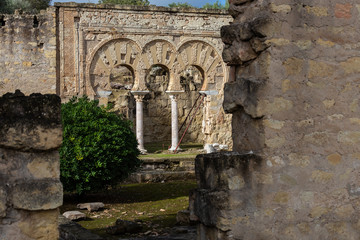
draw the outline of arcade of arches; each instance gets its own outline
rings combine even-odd
[[[140,150],[145,151],[144,143],[171,141],[171,150],[175,150],[185,127],[178,133],[181,123],[195,116],[183,140],[207,144],[217,143],[231,145],[230,127],[231,118],[222,111],[223,87],[227,80],[228,68],[224,63],[221,56],[223,45],[220,38],[220,26],[227,24],[231,18],[221,11],[207,12],[203,10],[177,10],[159,7],[135,7],[115,6],[111,9],[90,4],[67,4],[56,4],[59,9],[59,40],[60,44],[59,85],[62,98],[85,94],[95,99],[99,99],[101,104],[112,104],[117,112],[124,115],[135,123]]]

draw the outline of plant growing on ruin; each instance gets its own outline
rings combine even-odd
[[[112,4],[129,5],[133,5],[144,6],[148,6],[150,4],[148,0],[99,0],[99,3],[102,4]]]
[[[229,7],[229,2],[230,1],[226,0],[225,5],[223,5],[218,1],[217,1],[214,3],[213,4],[207,3],[205,5],[204,4],[202,8],[207,9],[228,9]]]
[[[179,8],[196,8],[187,2],[183,3],[179,2],[175,3],[176,2],[168,4],[169,7],[176,8],[174,7]]]
[[[61,173],[61,180],[64,186],[65,191],[71,192],[75,191],[79,194],[91,191],[99,190],[115,184],[126,177],[140,165],[140,161],[138,158],[139,152],[137,148],[137,142],[129,121],[109,111],[103,107],[98,107],[98,101],[91,101],[87,97],[77,98],[73,97],[68,103],[62,104],[63,143],[60,151]]]
[[[14,13],[15,9],[19,9],[23,11],[31,13],[35,13],[39,12],[39,10],[45,9],[49,6],[50,2],[50,0],[0,0],[1,1],[0,6],[0,13]]]

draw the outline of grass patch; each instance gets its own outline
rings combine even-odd
[[[89,213],[86,211],[83,212],[87,214],[88,220],[77,222],[84,227],[108,239],[117,239],[120,237],[113,237],[106,234],[105,229],[109,226],[113,225],[117,219],[131,220],[139,219],[143,221],[144,231],[156,229],[160,229],[176,225],[176,216],[177,212],[188,207],[188,200],[189,190],[196,188],[196,183],[193,181],[182,181],[180,182],[156,183],[148,183],[120,185],[116,188],[94,194],[87,195],[78,200],[75,196],[66,195],[64,199],[64,204],[60,212],[76,209],[76,203],[85,202],[101,201],[105,203],[106,209],[102,211]]]
[[[149,153],[157,153],[162,152],[167,150],[171,144],[170,145],[170,141],[168,142],[160,142],[146,143],[144,147],[148,152]],[[180,148],[184,150],[193,149],[193,148],[202,149],[204,144],[187,142],[180,145]],[[175,155],[177,154],[172,154]]]
[[[139,158],[142,159],[157,159],[166,158],[170,159],[185,158],[195,158],[198,154],[199,153],[188,154],[184,154],[179,153],[175,154],[154,154],[140,155]]]

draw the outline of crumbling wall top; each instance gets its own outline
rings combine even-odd
[[[206,9],[192,8],[173,8],[157,6],[153,5],[147,6],[136,6],[128,5],[108,4],[104,4],[82,3],[68,2],[64,3],[56,2],[54,4],[55,7],[75,8],[79,8],[102,9],[110,9],[130,11],[150,11],[157,12],[180,13],[194,13],[198,14],[219,15],[227,15],[229,14],[227,10]]]

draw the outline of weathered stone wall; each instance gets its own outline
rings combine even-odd
[[[62,131],[60,117],[60,98],[55,95],[47,95],[33,94],[28,97],[17,91],[14,95],[9,93],[0,98],[0,239],[42,240],[58,239],[58,207],[62,205],[62,185],[59,179],[60,175],[60,166],[58,149],[62,141]]]
[[[19,89],[26,94],[37,92],[45,94],[49,93],[53,94],[57,93],[56,76],[56,15],[55,8],[49,8],[47,11],[37,15],[22,14],[17,12],[13,15],[0,15],[0,40],[1,44],[0,49],[0,95]]]
[[[224,109],[233,114],[233,130],[234,150],[241,153],[253,152],[262,158],[257,168],[240,173],[239,180],[232,183],[241,195],[237,196],[230,208],[243,210],[224,216],[219,214],[215,218],[222,224],[203,222],[203,230],[217,239],[216,234],[224,234],[228,237],[220,239],[360,239],[359,200],[360,166],[359,82],[360,62],[359,29],[360,5],[358,1],[336,1],[232,0],[229,11],[234,18],[234,22],[222,29],[223,41],[227,44],[223,53],[224,60],[231,66],[229,83],[226,83]],[[223,171],[210,178],[217,178],[227,170],[224,166]],[[227,160],[225,156],[217,161]],[[226,189],[223,194],[231,194]]]
[[[0,95],[20,88],[26,95],[34,92],[47,93],[56,93],[65,101],[73,96],[86,94],[92,98],[99,99],[102,104],[113,103],[117,112],[123,114],[135,123],[135,100],[131,91],[150,90],[145,99],[144,132],[145,142],[166,141],[171,139],[170,99],[166,91],[188,90],[179,96],[179,123],[184,120],[200,90],[213,90],[212,95],[207,97],[202,106],[185,139],[187,141],[227,144],[231,146],[231,137],[224,132],[230,128],[231,115],[225,115],[221,105],[223,98],[223,87],[228,75],[228,68],[222,60],[221,53],[223,46],[219,31],[220,27],[229,23],[231,18],[226,11],[191,9],[181,9],[150,6],[149,7],[64,3],[59,3],[38,15],[32,15],[16,13],[15,15],[0,15],[0,41],[4,44],[0,45]],[[161,66],[168,72],[162,88],[149,90],[149,81],[153,66]],[[188,71],[189,67],[196,67],[201,73],[201,81],[195,90],[189,90],[190,84],[183,88],[181,77]]]

